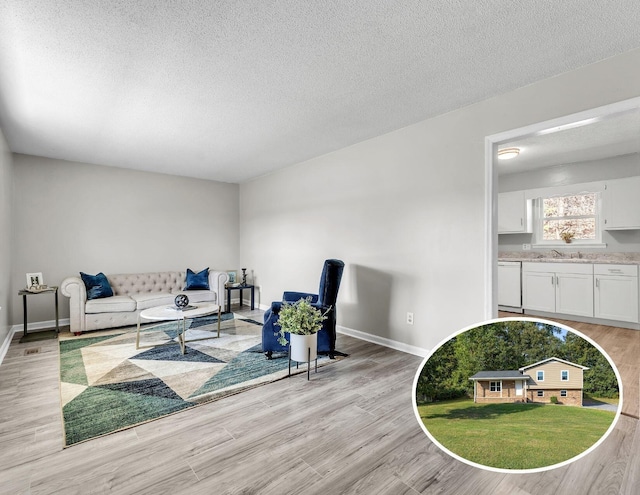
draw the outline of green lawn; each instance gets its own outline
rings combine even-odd
[[[552,465],[569,459],[585,451],[601,438],[616,416],[613,412],[558,405],[518,404],[475,404],[471,399],[459,399],[418,406],[420,416],[426,428],[436,440],[452,452],[466,459],[486,466],[508,469],[531,469]]]

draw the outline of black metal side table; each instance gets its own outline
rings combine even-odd
[[[23,297],[23,337],[21,338],[21,342],[27,338],[27,296],[32,295],[36,295],[46,293],[54,293],[55,311],[55,315],[56,325],[55,330],[56,334],[60,332],[59,325],[58,293],[58,286],[49,286],[48,288],[40,290],[35,291],[31,291],[27,289],[19,290],[18,295]]]
[[[229,286],[225,287],[227,294],[227,311],[230,312],[231,310],[231,292],[234,290],[240,290],[240,307],[244,306],[243,305],[243,290],[248,289],[251,291],[251,302],[250,306],[251,310],[254,310],[254,292],[255,286],[247,284],[248,285]]]

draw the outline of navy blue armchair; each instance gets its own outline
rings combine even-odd
[[[334,259],[330,259],[325,261],[320,282],[319,293],[315,294],[288,291],[283,293],[282,302],[273,302],[270,309],[264,313],[264,324],[262,332],[262,349],[268,359],[271,359],[274,352],[288,353],[288,345],[284,346],[279,343],[275,334],[279,332],[280,328],[276,323],[279,317],[279,312],[284,302],[293,303],[302,298],[311,298],[312,304],[323,312],[328,311],[327,318],[323,323],[323,327],[318,333],[318,353],[327,354],[333,359],[337,355],[345,356],[345,354],[335,350],[336,332],[336,303],[338,291],[344,268],[344,262]],[[284,335],[289,341],[289,333]]]

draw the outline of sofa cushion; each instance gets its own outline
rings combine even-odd
[[[111,287],[105,275],[101,272],[96,275],[90,275],[83,272],[80,272],[81,277],[85,285],[88,300],[92,300],[100,298],[110,297],[114,295]]]
[[[186,285],[183,290],[209,290],[209,269],[208,267],[198,273],[194,273],[191,269],[187,268],[186,275]]]
[[[146,292],[148,293],[131,294],[130,296],[136,303],[136,309],[141,310],[157,306],[174,305],[175,295],[167,292]]]
[[[179,294],[183,294],[187,295],[190,303],[207,302],[211,302],[216,303],[216,292],[209,290],[185,290],[183,291],[173,291],[172,293],[174,297]]]
[[[120,312],[131,312],[136,310],[136,301],[127,296],[110,296],[112,297],[100,298],[87,301],[85,307],[85,313],[90,314]]]

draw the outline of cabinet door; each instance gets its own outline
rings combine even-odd
[[[619,179],[610,181],[605,184],[605,190],[603,196],[603,205],[604,229],[608,230],[625,229],[640,229],[640,177],[630,177],[632,178]]]
[[[594,313],[593,308],[593,275],[587,274],[558,273],[556,276],[556,312],[566,314],[593,317]]]
[[[595,306],[594,311],[595,317],[629,322],[638,323],[639,319],[638,304],[638,277],[602,275],[596,275],[594,282],[594,294]]]
[[[555,312],[556,308],[555,285],[555,274],[542,272],[523,272],[522,284],[523,308],[533,310],[551,312]]]
[[[531,213],[531,201],[526,201],[524,191],[513,191],[515,192],[500,193],[498,196],[498,233],[521,233],[532,232]]]

